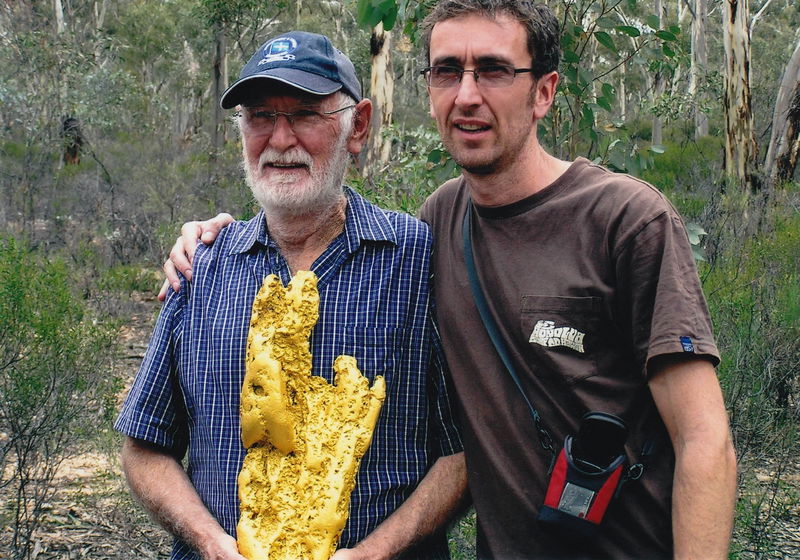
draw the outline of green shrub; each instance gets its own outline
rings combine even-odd
[[[800,249],[800,215],[789,208],[775,208],[770,214],[769,227],[754,235],[738,236],[725,232],[725,228],[715,228],[720,237],[714,258],[700,267],[722,357],[719,374],[730,416],[733,435],[739,461],[740,497],[737,509],[735,553],[738,548],[763,554],[775,547],[775,521],[781,511],[796,509],[800,503],[800,497],[790,492],[780,480],[787,466],[795,462],[799,450],[797,436],[800,413],[800,366],[797,359],[800,354],[800,271],[797,260]],[[720,214],[716,222],[734,221]]]
[[[50,262],[8,237],[0,237],[0,434],[0,486],[11,485],[15,498],[11,518],[6,524],[13,529],[9,546],[14,559],[28,558],[32,552],[31,536],[41,520],[42,506],[54,490],[52,480],[62,460],[79,451],[79,444],[109,425],[119,387],[109,372],[109,362],[113,345],[113,333],[89,317],[81,299],[74,294],[70,286],[71,272],[63,262]]]
[[[367,178],[352,176],[349,181],[367,198],[381,207],[415,214],[427,196],[441,184],[459,173],[456,165],[443,148],[438,135],[432,128],[423,126],[410,129],[390,127],[382,132],[391,139],[392,145],[391,157],[387,163],[376,169],[370,169],[367,174]]]
[[[666,195],[685,218],[695,220],[701,217],[710,200],[717,192],[717,182],[720,176],[719,161],[723,147],[720,138],[705,137],[699,140],[680,144],[676,143],[666,143],[664,152],[653,156],[651,166],[640,173],[642,179],[654,185]]]

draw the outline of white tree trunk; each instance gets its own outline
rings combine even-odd
[[[63,5],[61,0],[53,0],[54,14],[55,12],[56,28],[57,34],[62,34],[65,30],[65,23]]]
[[[772,132],[765,162],[765,174],[772,184],[791,180],[797,165],[800,152],[800,39],[797,44],[784,72],[776,99],[772,125]]]
[[[392,124],[393,112],[394,77],[391,59],[391,32],[385,30],[380,22],[372,31],[371,40],[371,54],[372,58],[371,71],[370,96],[376,108],[376,115],[373,120],[367,155],[367,166],[378,163],[386,163],[389,159],[391,145],[389,141],[382,138],[381,129]]]
[[[724,22],[725,78],[724,105],[726,130],[725,161],[725,172],[729,178],[738,181],[740,188],[754,189],[753,171],[757,148],[755,142],[749,78],[750,54],[750,42],[748,22],[749,12],[749,0],[724,0]]]
[[[660,116],[654,114],[652,122],[652,127],[651,142],[655,145],[661,145],[663,142],[663,122]],[[652,95],[653,105],[657,104],[664,92],[665,86],[665,81],[660,71],[657,71],[653,78],[653,90]],[[658,18],[660,28],[663,28],[665,19],[664,12],[662,4],[662,0],[655,0],[655,13]]]
[[[703,105],[704,97],[699,91],[699,85],[705,74],[708,62],[707,41],[706,43],[707,0],[694,0],[694,17],[691,27],[691,60],[689,94],[695,102],[694,114],[695,122],[695,140],[707,135],[709,131],[708,115],[701,110]]]

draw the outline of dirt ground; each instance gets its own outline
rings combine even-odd
[[[60,467],[55,480],[55,493],[44,506],[43,524],[34,537],[33,559],[42,560],[55,560],[90,559],[97,560],[150,559],[167,557],[170,549],[171,538],[148,518],[139,505],[132,500],[122,476],[117,454],[121,437],[104,433],[98,446],[105,449],[94,449],[67,460]],[[152,295],[135,294],[125,304],[125,312],[131,314],[131,319],[120,331],[120,355],[115,359],[113,374],[127,380],[132,379],[143,356],[153,325],[159,304]],[[0,491],[0,503],[4,508],[3,514],[10,515],[11,500],[7,488]],[[10,542],[10,526],[0,528],[0,542]],[[0,550],[0,559],[10,558],[5,551]]]

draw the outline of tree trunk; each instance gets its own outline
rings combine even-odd
[[[213,79],[212,102],[214,109],[213,132],[213,148],[215,153],[219,153],[226,142],[226,126],[225,115],[219,104],[222,94],[228,87],[227,57],[226,53],[227,49],[227,41],[223,25],[219,24],[215,32],[215,47],[213,63]]]
[[[793,178],[800,153],[800,39],[785,69],[776,99],[772,127],[772,132],[765,162],[765,174],[771,184],[777,184],[789,181]]]
[[[707,5],[707,0],[694,0],[694,17],[691,27],[691,62],[689,92],[690,96],[695,102],[694,112],[695,128],[695,140],[708,135],[709,131],[708,115],[702,110],[705,96],[698,91],[700,82],[705,74],[708,62],[708,57],[706,37]]]
[[[657,114],[653,116],[652,125],[651,141],[653,145],[661,145],[663,142],[663,122],[661,117]],[[659,102],[665,88],[665,80],[660,70],[655,73],[653,80],[653,90],[652,97],[654,106]],[[662,4],[662,0],[655,0],[655,13],[658,18],[660,28],[664,28],[665,16]]]
[[[741,189],[756,190],[758,187],[754,173],[757,146],[755,142],[749,78],[750,52],[750,41],[748,25],[749,4],[748,0],[724,0],[724,21],[725,81],[724,101],[726,136],[724,169],[729,180],[735,180]]]
[[[61,0],[53,0],[53,4],[56,23],[56,30],[58,35],[62,34],[65,30],[65,25],[63,5]]]
[[[391,144],[389,140],[382,139],[381,130],[392,123],[393,107],[394,75],[391,62],[391,32],[385,30],[380,22],[372,31],[371,40],[371,77],[370,96],[377,109],[377,116],[373,120],[371,134],[368,146],[365,169],[379,163],[385,163],[389,160]]]

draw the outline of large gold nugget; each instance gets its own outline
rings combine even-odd
[[[353,357],[340,355],[334,362],[335,386],[320,377],[311,375],[310,333],[318,318],[317,277],[311,272],[299,271],[285,290],[275,275],[267,276],[254,301],[246,355],[246,372],[241,397],[242,440],[247,451],[238,479],[241,516],[237,528],[239,552],[250,560],[327,560],[334,552],[348,515],[349,502],[360,460],[368,448],[385,393],[385,381],[377,375],[372,388],[360,372]]]

